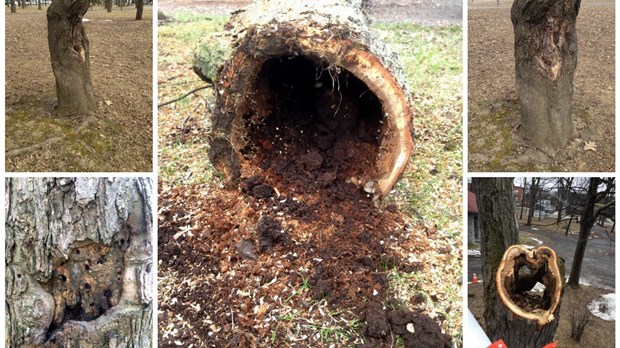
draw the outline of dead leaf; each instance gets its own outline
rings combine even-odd
[[[584,149],[585,151],[590,150],[594,152],[596,151],[597,144],[593,141],[592,142],[586,141],[585,146],[584,144]]]
[[[258,310],[256,315],[256,319],[259,321],[261,321],[264,317],[269,307],[266,303],[263,303]]]

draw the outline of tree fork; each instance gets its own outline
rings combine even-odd
[[[48,42],[52,67],[56,83],[57,105],[56,111],[59,116],[64,116],[78,114],[85,114],[93,111],[96,104],[91,79],[89,42],[81,20],[89,7],[89,0],[58,0],[52,2],[47,11],[48,35]]]
[[[516,87],[521,105],[521,122],[524,134],[539,149],[552,153],[564,146],[575,136],[575,129],[572,120],[571,109],[573,90],[573,77],[577,62],[577,38],[575,26],[581,0],[544,0],[540,1],[524,0],[515,0],[512,5],[511,14],[515,38],[514,47],[516,74]]]
[[[358,183],[377,198],[387,194],[402,174],[414,147],[410,98],[403,73],[396,56],[370,32],[368,19],[362,11],[360,2],[346,1],[335,3],[331,1],[300,2],[289,0],[262,0],[235,14],[226,26],[231,45],[217,45],[212,37],[205,40],[196,57],[194,70],[204,79],[214,81],[217,101],[212,111],[212,130],[209,156],[216,168],[232,182],[236,182],[244,173],[251,172],[250,166],[241,151],[247,145],[248,123],[259,124],[277,108],[278,94],[271,91],[272,86],[259,78],[271,63],[301,61],[312,62],[317,75],[310,78],[308,93],[315,93],[310,87],[320,82],[339,93],[353,77],[365,85],[367,93],[380,102],[381,124],[374,134],[379,134],[378,156],[370,161],[376,165],[362,175]],[[331,77],[331,81],[320,81],[322,75]],[[350,103],[359,103],[359,94]]]
[[[499,265],[495,279],[498,297],[496,308],[496,315],[495,323],[498,329],[492,340],[503,339],[509,347],[542,347],[552,341],[559,322],[559,313],[563,289],[563,266],[553,249],[543,246],[530,250],[521,245],[512,245],[505,252]],[[542,296],[527,294],[539,281],[546,287]],[[530,272],[521,272],[522,267],[527,267]]]

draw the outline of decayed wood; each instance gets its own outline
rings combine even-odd
[[[563,290],[563,269],[554,250],[544,246],[537,247],[531,250],[521,245],[513,245],[507,249],[503,256],[497,271],[495,281],[498,294],[496,323],[499,328],[500,338],[504,340],[508,347],[541,347],[552,341],[559,322],[559,312]],[[537,303],[531,308],[523,308],[523,304],[515,302],[517,298],[526,298],[523,294],[532,289],[540,281],[545,287],[542,298],[534,297]],[[530,272],[519,272],[524,266],[528,268]]]
[[[62,178],[9,178],[6,182],[6,337],[6,347],[87,347],[120,346],[147,347],[151,346],[152,308],[152,247],[151,243],[152,223],[151,197],[152,185],[148,179]]]
[[[226,27],[232,45],[228,50],[211,38],[200,48],[195,64],[195,70],[207,81],[211,80],[215,82],[217,102],[212,112],[212,134],[210,144],[210,158],[218,170],[234,181],[239,178],[246,164],[240,151],[247,143],[243,118],[249,115],[258,123],[273,111],[262,91],[266,87],[257,78],[265,62],[272,58],[285,57],[305,57],[321,67],[327,67],[334,76],[345,70],[361,80],[379,99],[384,115],[379,153],[372,177],[360,178],[360,184],[372,189],[376,196],[386,195],[399,178],[413,149],[412,124],[412,112],[410,106],[410,98],[403,73],[396,56],[370,32],[368,20],[357,1],[321,1],[304,2],[289,0],[256,1],[246,9],[234,15]]]
[[[511,14],[515,38],[514,46],[515,52],[516,86],[521,104],[521,122],[525,136],[531,139],[535,146],[546,151],[553,152],[567,145],[575,134],[571,113],[574,71],[577,63],[577,36],[575,26],[581,0],[515,0],[512,5]]]

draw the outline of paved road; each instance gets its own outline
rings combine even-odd
[[[601,231],[597,234],[602,238],[590,239],[588,242],[581,272],[580,283],[613,290],[615,287],[615,243],[609,239],[605,233]],[[577,240],[577,236],[573,235],[565,236],[561,233],[555,233],[542,230],[534,230],[526,226],[520,226],[520,231],[531,233],[542,237],[542,238],[550,240],[549,246],[555,250],[557,254],[565,260],[566,270],[565,275],[568,276],[572,267],[573,258]],[[481,261],[479,256],[468,256],[468,280],[470,282],[474,273],[481,275]]]

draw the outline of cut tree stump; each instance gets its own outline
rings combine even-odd
[[[564,274],[562,265],[554,250],[544,246],[540,246],[531,250],[521,245],[512,245],[505,252],[499,265],[495,278],[498,297],[496,308],[497,337],[491,337],[491,340],[503,339],[508,347],[541,347],[552,342],[559,322],[559,312],[563,290]],[[544,284],[545,288],[542,296],[534,293],[527,293],[538,283]]]
[[[9,178],[6,182],[6,347],[150,347],[152,338],[152,214],[151,205],[152,185],[149,179],[133,178]]]
[[[338,151],[343,163],[355,161],[346,155],[350,149],[364,149],[368,164],[360,165],[356,169],[346,170],[341,166],[333,170],[334,175],[358,186],[378,198],[387,194],[402,174],[414,147],[410,97],[398,59],[369,29],[369,20],[361,9],[361,3],[354,1],[316,1],[273,0],[257,2],[234,15],[226,26],[227,43],[210,36],[197,51],[194,69],[203,79],[214,83],[217,100],[212,110],[212,130],[209,156],[216,168],[235,184],[240,178],[255,175],[269,165],[257,161],[258,153],[278,145],[280,137],[295,138],[273,132],[271,141],[257,141],[254,130],[265,124],[273,124],[274,130],[286,132],[297,130],[297,139],[286,143],[286,150],[310,143],[316,149],[305,148],[305,154],[318,158],[328,151]],[[348,149],[341,149],[337,139],[348,138]],[[282,150],[281,156],[297,156]],[[320,161],[309,167],[321,166]]]
[[[521,122],[524,135],[531,140],[536,147],[549,153],[553,153],[566,146],[575,135],[575,130],[572,120],[571,110],[573,91],[573,79],[577,61],[577,36],[575,26],[581,0],[515,0],[512,5],[511,16],[514,32],[514,50],[516,74],[516,87],[521,106]]]

